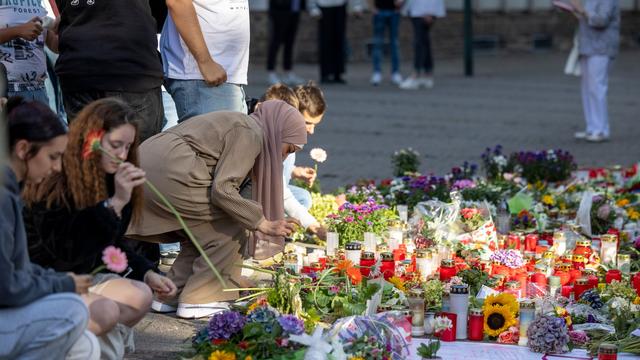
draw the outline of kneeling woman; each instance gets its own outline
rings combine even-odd
[[[100,336],[103,358],[121,358],[132,327],[143,318],[149,309],[152,297],[150,288],[157,292],[160,297],[164,295],[174,296],[176,288],[170,280],[154,272],[155,266],[129,249],[122,240],[129,223],[139,221],[142,208],[142,185],[145,181],[145,173],[137,167],[137,115],[126,103],[116,99],[102,99],[87,106],[70,126],[69,143],[63,157],[62,171],[52,176],[37,186],[28,187],[23,194],[27,204],[25,215],[28,230],[29,250],[34,262],[62,271],[71,271],[77,273],[89,273],[101,265],[103,249],[111,245],[120,248],[126,252],[132,281],[111,273],[98,274],[85,300],[89,306],[91,318],[89,325],[91,331]],[[99,152],[87,152],[86,144],[88,136],[102,132],[101,146],[109,155]]]
[[[255,231],[247,252],[258,258],[268,257],[282,250],[284,236],[291,232],[295,225],[284,220],[283,195],[283,161],[287,155],[300,149],[307,141],[304,119],[298,110],[281,101],[267,101],[250,116],[233,112],[216,112],[197,116],[147,140],[140,147],[141,163],[148,177],[180,212],[210,260],[222,274],[228,286],[235,287],[241,284],[239,263],[246,243],[245,229]],[[154,242],[181,242],[182,249],[169,274],[179,290],[179,301],[153,304],[156,311],[173,311],[177,304],[177,316],[191,318],[208,316],[226,307],[225,301],[237,298],[237,292],[225,292],[195,248],[185,236],[174,216],[154,195],[147,191],[142,221],[129,227],[128,235],[136,239]],[[244,190],[251,179],[252,200],[243,198]]]

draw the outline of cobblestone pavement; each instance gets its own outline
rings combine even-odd
[[[436,85],[432,90],[401,91],[387,82],[378,87],[369,86],[370,64],[350,65],[346,85],[332,85],[324,87],[329,109],[323,122],[298,158],[298,163],[312,165],[307,153],[311,148],[322,147],[328,151],[328,160],[319,167],[320,179],[324,190],[328,191],[362,178],[382,178],[391,176],[390,156],[394,150],[411,146],[422,154],[422,172],[441,174],[466,160],[478,162],[485,147],[501,143],[507,151],[561,148],[571,151],[581,166],[630,164],[640,159],[640,50],[621,53],[611,73],[609,103],[612,133],[611,141],[599,145],[575,141],[572,136],[573,132],[583,129],[584,124],[579,93],[579,79],[561,75],[566,54],[548,53],[479,55],[476,59],[476,76],[472,79],[463,77],[461,59],[439,60],[436,65]],[[150,314],[137,326],[136,353],[128,355],[126,359],[178,359],[182,349],[187,349],[195,327],[206,323],[180,320],[166,315]],[[258,97],[267,86],[264,64],[252,64],[250,86],[246,89],[248,95]],[[296,69],[299,75],[315,79],[317,75],[317,66],[301,65]]]

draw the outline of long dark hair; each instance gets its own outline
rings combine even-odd
[[[43,145],[55,138],[67,133],[66,127],[54,112],[46,105],[37,101],[26,101],[21,97],[11,97],[7,103],[7,122],[9,154],[13,154],[14,148],[18,141],[23,140],[29,141],[32,145],[27,155],[27,160],[35,156]]]

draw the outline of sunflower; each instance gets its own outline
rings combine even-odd
[[[506,306],[497,305],[493,305],[485,308],[484,313],[484,332],[491,337],[496,337],[505,331],[507,331],[511,326],[515,326],[517,322],[515,316]]]
[[[208,360],[236,360],[236,356],[235,353],[233,353],[225,351],[215,350],[217,351],[212,352],[209,357]]]
[[[516,298],[513,294],[507,293],[501,293],[497,295],[490,295],[485,299],[483,309],[486,312],[489,307],[497,305],[504,306],[511,311],[514,317],[518,313],[519,309],[519,305]]]

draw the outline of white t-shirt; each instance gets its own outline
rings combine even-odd
[[[44,83],[47,76],[46,61],[44,50],[45,41],[47,32],[45,30],[38,38],[33,41],[29,41],[21,38],[16,38],[5,43],[0,44],[0,61],[6,66],[9,86],[8,91],[27,91],[36,90],[44,88]],[[0,26],[4,28],[17,26],[25,23],[36,17],[44,18],[47,14],[46,9],[41,5],[41,1],[31,0],[16,2],[19,5],[0,5]]]
[[[200,26],[208,49],[213,59],[226,70],[228,83],[246,85],[249,59],[250,27],[248,0],[193,0],[194,5]],[[195,59],[179,34],[171,16],[168,16],[163,28],[160,46],[162,56],[165,77],[173,79],[192,80],[203,80]]]

